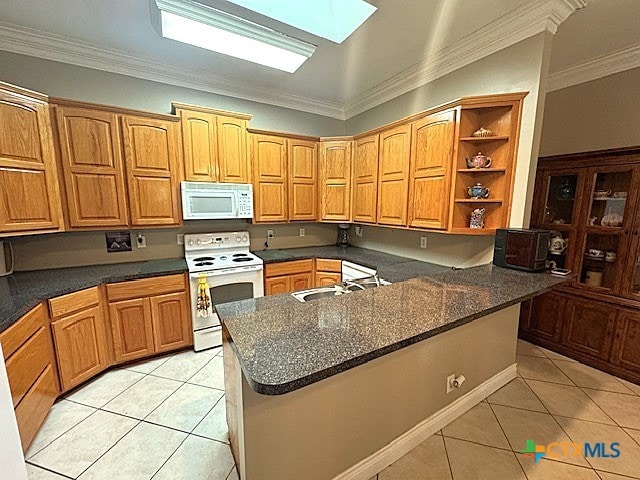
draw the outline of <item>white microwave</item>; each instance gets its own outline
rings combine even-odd
[[[253,218],[253,193],[251,184],[239,184],[204,182],[181,182],[183,220]]]

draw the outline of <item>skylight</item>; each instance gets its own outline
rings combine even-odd
[[[160,12],[153,9],[154,18],[162,36],[171,39],[291,73],[295,72],[315,51],[315,46],[265,27],[190,0],[154,0]]]
[[[347,38],[370,16],[376,11],[376,7],[362,0],[227,0],[233,3],[315,35],[332,41],[336,43],[341,43]]]

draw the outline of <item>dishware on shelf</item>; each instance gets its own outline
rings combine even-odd
[[[559,255],[563,254],[566,250],[568,246],[568,240],[564,239],[561,235],[555,233],[550,239],[548,248],[550,253],[555,255]]]
[[[562,218],[558,219],[556,219],[551,223],[561,225],[566,224],[566,221]]]
[[[466,162],[467,168],[471,169],[488,168],[492,165],[492,159],[488,156],[484,155],[479,151],[477,154],[469,158],[469,157],[466,158]]]
[[[474,186],[467,188],[467,192],[468,196],[472,199],[485,199],[489,197],[490,190],[486,187],[485,187],[479,182]]]
[[[611,263],[615,262],[617,256],[616,252],[611,251],[607,251],[605,254],[605,261]]]
[[[591,217],[590,216],[587,220],[587,225],[590,226],[595,226],[597,219],[597,217],[595,216]]]
[[[596,198],[605,198],[610,196],[611,194],[611,190],[595,190],[593,194],[593,197]]]
[[[613,198],[625,198],[628,196],[628,192],[624,191],[618,191],[613,193]]]
[[[623,223],[623,216],[619,214],[615,213],[610,213],[605,215],[601,221],[601,226],[616,227],[620,227]]]
[[[586,255],[592,258],[603,258],[605,257],[605,253],[603,250],[590,248],[588,251]]]
[[[481,138],[494,136],[494,133],[489,129],[482,127],[481,127],[473,133],[472,136],[473,137]]]
[[[557,192],[558,198],[564,200],[573,199],[575,195],[575,189],[568,180],[565,180],[558,188]]]
[[[484,215],[486,212],[486,208],[477,208],[472,211],[471,215],[469,227],[473,229],[477,229],[484,228]]]
[[[599,287],[602,285],[603,275],[602,271],[591,270],[587,270],[585,275],[585,279],[584,284],[591,286]]]

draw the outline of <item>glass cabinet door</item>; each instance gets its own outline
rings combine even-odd
[[[622,235],[618,234],[587,234],[585,240],[583,257],[579,280],[578,280],[581,285],[598,289],[613,290],[616,286],[619,277],[623,270],[619,256],[621,252],[620,247]]]
[[[633,167],[626,170],[600,171],[592,171],[590,177],[591,182],[587,191],[590,205],[585,221],[587,227],[591,227],[611,229],[620,229],[633,221],[626,214],[632,180],[634,172]]]
[[[550,228],[553,225],[572,225],[574,222],[574,217],[576,210],[576,193],[579,187],[579,176],[575,173],[554,172],[549,174],[544,180],[546,193],[545,199],[543,225]]]

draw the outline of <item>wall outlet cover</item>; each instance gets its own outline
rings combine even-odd
[[[177,234],[177,244],[180,245],[184,245],[184,234]]]
[[[426,236],[422,236],[420,239],[420,248],[425,249],[427,248],[427,238]]]
[[[300,228],[299,231],[299,235],[300,237],[304,237],[306,233],[305,230],[305,228]]]
[[[267,231],[267,237],[269,238],[273,238],[274,236],[274,231],[270,229],[268,230]]]
[[[363,228],[360,226],[355,226],[355,232],[356,236],[361,237],[362,237],[363,233]]]
[[[454,390],[454,386],[453,383],[456,377],[456,373],[449,375],[446,380],[446,392],[447,394]]]
[[[137,235],[136,240],[137,248],[146,248],[147,244],[146,243],[146,236],[140,233],[138,234]]]

